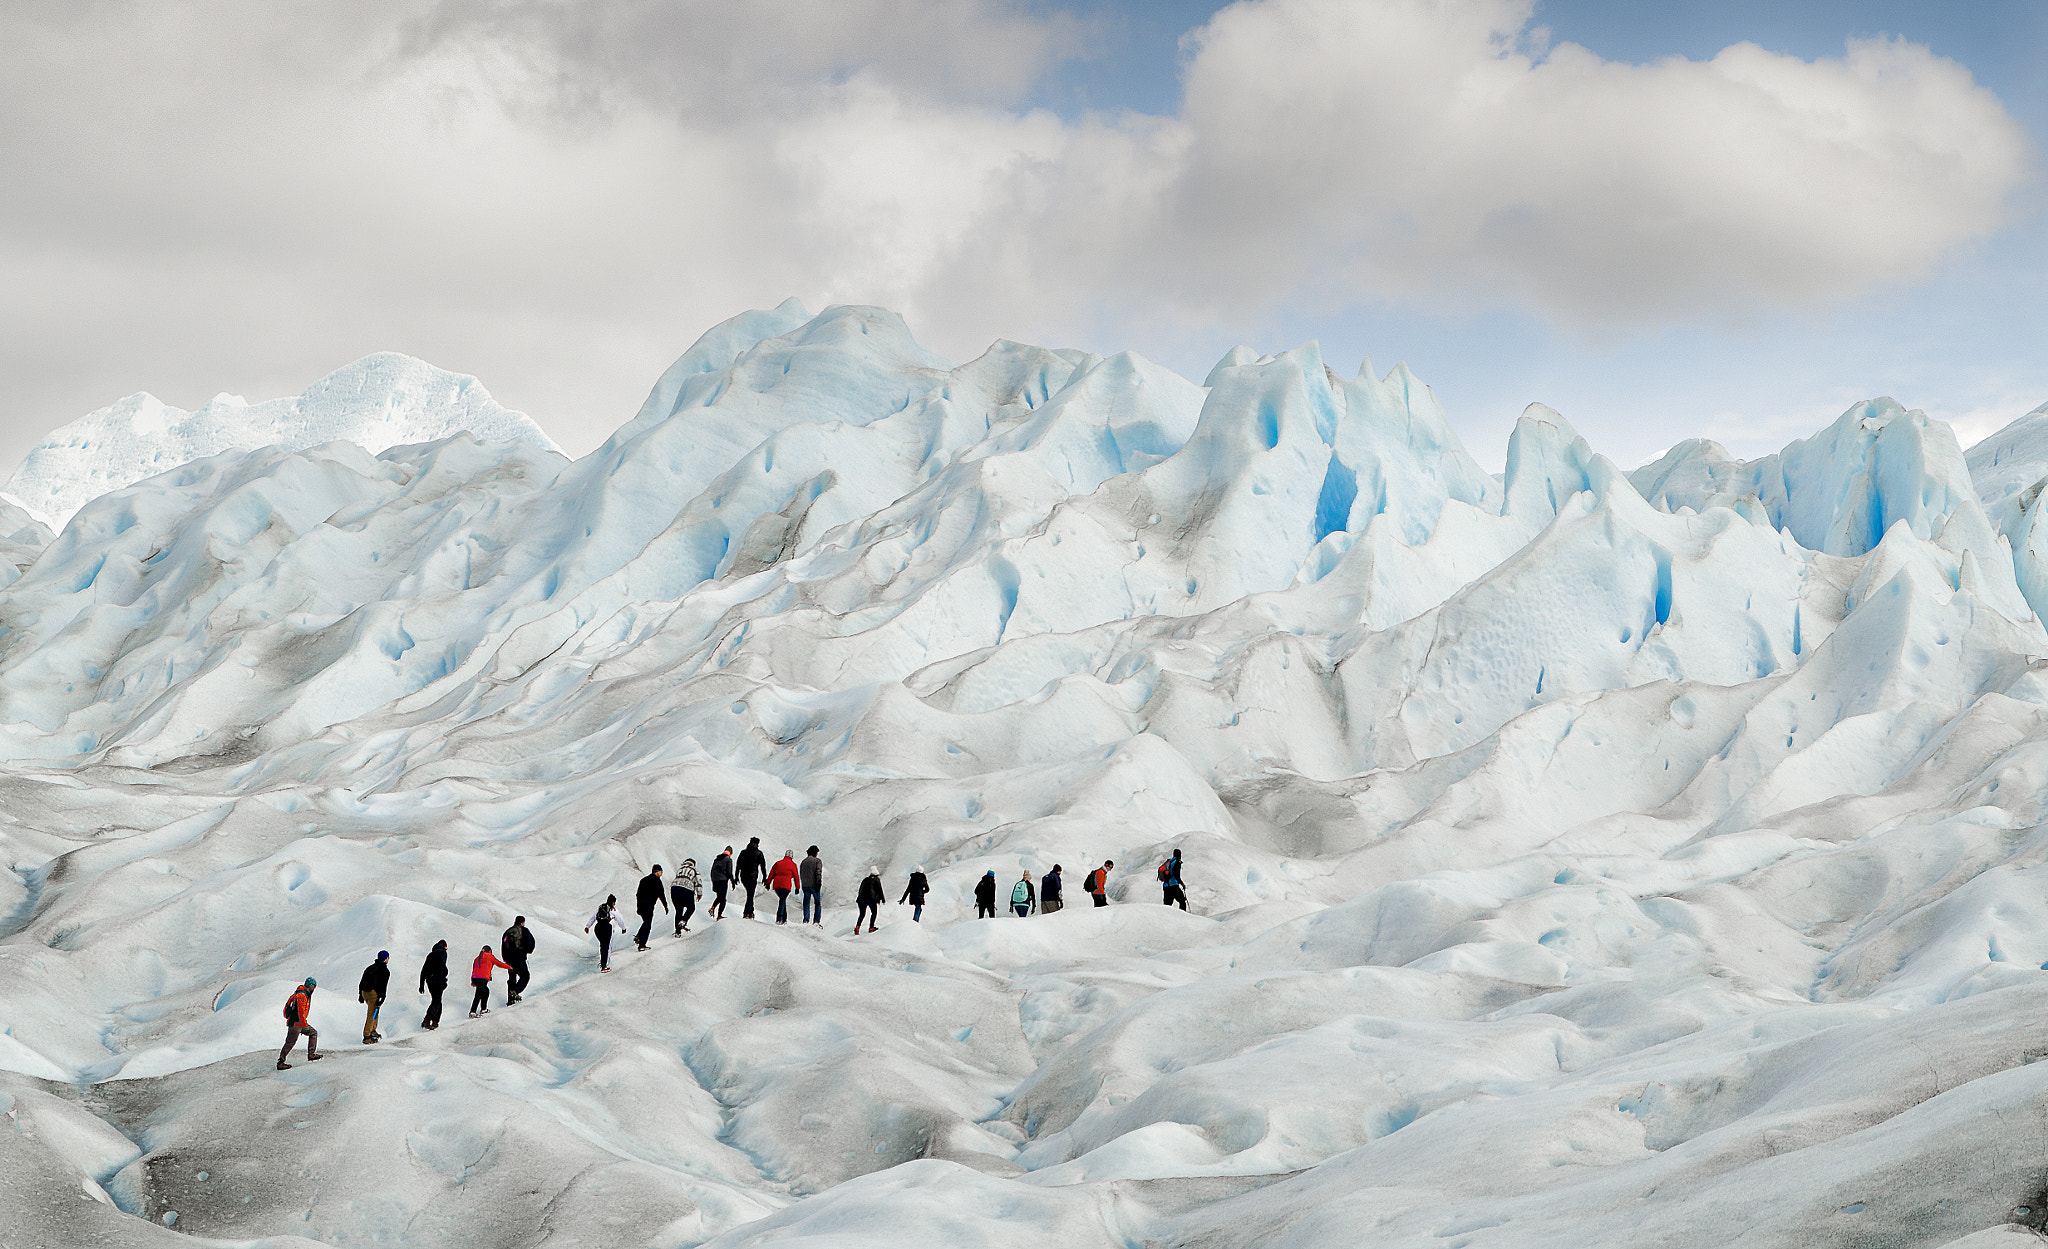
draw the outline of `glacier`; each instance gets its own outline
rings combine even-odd
[[[1948,426],[1883,398],[1756,462],[1694,440],[1629,473],[1540,405],[1517,422],[1498,477],[1467,454],[1434,394],[1404,367],[1342,377],[1312,343],[1274,356],[1235,348],[1199,385],[1147,360],[1001,342],[964,365],[931,354],[890,311],[786,303],[714,327],[599,450],[573,461],[473,382],[402,357],[370,357],[296,399],[172,414],[132,399],[69,427],[22,465],[0,508],[0,976],[0,1243],[161,1245],[1158,1246],[2021,1246],[2047,1225],[2048,802],[2048,405],[1965,452]],[[700,917],[600,976],[585,920],[644,873],[759,837],[770,856],[816,843],[827,863],[823,928]],[[413,968],[437,938],[461,959],[518,915],[537,931],[533,984],[517,1007],[420,1030]],[[973,920],[972,882],[1065,866],[1068,908],[1028,919]],[[309,974],[328,1062],[273,1070],[285,994]],[[398,969],[381,1045],[357,1046],[353,977],[384,948]],[[872,865],[888,883],[887,933],[852,936],[853,887]],[[1193,909],[1162,907],[1152,868],[1179,848]],[[921,923],[893,902],[914,867],[935,885]],[[1079,879],[1108,859],[1110,907],[1086,906]]]

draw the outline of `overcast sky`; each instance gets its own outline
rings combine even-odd
[[[47,430],[139,389],[190,408],[218,393],[284,396],[368,351],[399,350],[469,374],[580,454],[632,413],[661,369],[717,320],[783,299],[896,308],[934,350],[967,360],[997,338],[1146,354],[1197,379],[1234,342],[1276,351],[1314,337],[1339,369],[1406,362],[1438,391],[1476,456],[1498,467],[1511,420],[1530,401],[1550,403],[1625,467],[1695,434],[1754,456],[1810,431],[1858,399],[1884,393],[1958,423],[1967,442],[2048,399],[2048,212],[2038,140],[2048,129],[2048,4],[1567,0],[1248,0],[1238,4],[1084,0],[455,0],[404,6],[81,1],[0,6],[0,277],[0,477]]]

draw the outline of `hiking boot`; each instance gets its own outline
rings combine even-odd
[[[327,1055],[319,1054],[310,1054],[306,1057],[308,1061],[318,1061],[324,1058]]]
[[[292,1069],[292,1064],[280,1060],[276,1065],[277,1070],[287,1070]]]

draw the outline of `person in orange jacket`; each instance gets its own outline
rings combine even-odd
[[[316,1061],[325,1056],[317,1052],[317,1031],[312,1027],[310,1019],[311,996],[317,985],[317,979],[309,977],[289,997],[284,1009],[284,1016],[287,1026],[287,1038],[277,1060],[277,1070],[288,1070],[292,1066],[287,1060],[300,1035],[307,1037],[307,1061]]]
[[[488,944],[482,946],[472,966],[472,982],[474,993],[470,1014],[471,1019],[488,1012],[488,1001],[493,968],[505,968],[509,970],[511,965],[499,958]]]
[[[791,892],[797,887],[800,877],[799,869],[793,855],[793,850],[786,850],[785,855],[770,868],[768,882],[779,897],[776,923],[784,925],[787,921],[787,900]]]

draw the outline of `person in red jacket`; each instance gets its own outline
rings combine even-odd
[[[488,1002],[493,968],[505,968],[509,970],[511,965],[499,958],[487,943],[482,947],[472,966],[473,1003],[469,1012],[471,1019],[488,1012]]]
[[[769,883],[779,897],[776,924],[787,924],[787,900],[790,894],[798,885],[800,872],[791,850],[786,850],[784,857],[773,865],[769,873]]]
[[[309,977],[289,997],[283,1012],[287,1027],[287,1038],[277,1060],[277,1070],[288,1070],[292,1066],[287,1060],[300,1035],[307,1037],[307,1057],[310,1062],[325,1057],[317,1052],[317,1031],[311,1026],[310,1015],[311,996],[318,983],[315,978]]]

